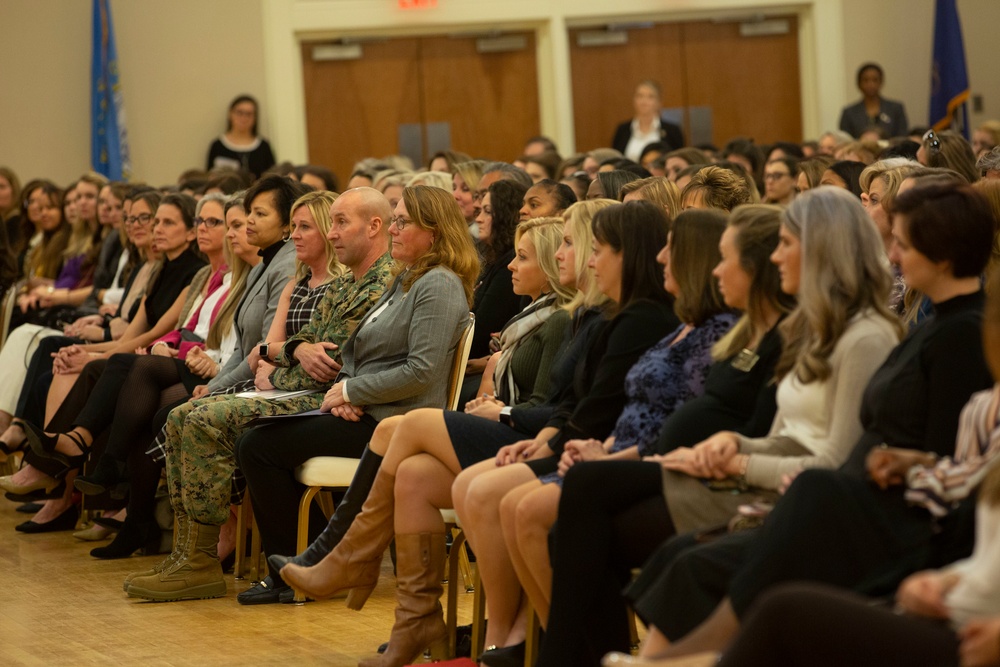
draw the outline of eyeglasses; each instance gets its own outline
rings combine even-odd
[[[922,139],[923,143],[927,144],[928,149],[934,152],[940,151],[941,145],[940,139],[933,129],[930,129],[924,134]]]
[[[207,229],[213,229],[223,225],[225,221],[223,219],[215,218],[203,218],[199,217],[194,219],[195,227],[197,227],[201,225],[205,225]]]
[[[147,225],[153,218],[152,214],[147,213],[145,214],[141,214],[137,216],[133,216],[125,217],[124,220],[125,224],[130,225],[139,224],[143,225]]]
[[[396,226],[396,229],[401,232],[410,224],[413,222],[412,220],[396,216],[391,219],[391,224]]]
[[[773,172],[769,173],[764,173],[764,180],[779,180],[782,178],[791,176],[790,172]]]

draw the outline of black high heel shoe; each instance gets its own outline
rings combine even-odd
[[[70,471],[81,470],[89,455],[90,446],[84,443],[82,438],[77,434],[73,432],[62,434],[48,435],[38,427],[28,422],[22,422],[30,449],[25,455],[25,461],[46,474],[56,479],[61,479]],[[56,449],[60,435],[64,435],[76,443],[80,450],[81,454],[69,455],[61,452]]]
[[[129,486],[126,476],[126,463],[118,460],[104,453],[98,460],[93,472],[88,475],[80,475],[74,481],[74,486],[85,495],[98,495],[107,491],[112,499],[123,499],[127,494]]]
[[[130,522],[127,518],[122,528],[111,543],[105,546],[92,549],[90,555],[99,559],[119,559],[129,557],[137,551],[142,550],[143,555],[150,555],[158,553],[161,540],[161,529],[155,521],[141,522]]]

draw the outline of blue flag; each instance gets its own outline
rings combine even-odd
[[[967,103],[970,93],[961,28],[955,0],[936,0],[935,23],[929,123],[935,130],[952,129],[959,131],[968,139],[968,128]]]
[[[93,27],[91,119],[92,125],[91,159],[94,170],[113,180],[128,180],[131,175],[131,168],[125,124],[125,117],[121,86],[118,77],[118,62],[109,4],[108,0],[93,0]]]

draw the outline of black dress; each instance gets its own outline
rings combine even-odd
[[[838,470],[808,470],[800,474],[776,506],[760,530],[732,535],[688,551],[668,542],[663,548],[673,552],[670,558],[652,558],[662,570],[644,572],[628,592],[639,614],[673,640],[685,634],[715,608],[705,602],[713,595],[682,595],[686,588],[712,586],[716,603],[728,592],[737,615],[742,615],[761,592],[780,582],[796,580],[818,581],[874,595],[890,593],[905,576],[919,569],[954,560],[971,552],[974,502],[964,502],[943,521],[933,521],[928,511],[907,505],[899,487],[883,492],[868,480],[864,462],[870,449],[880,443],[945,455],[953,453],[960,411],[972,394],[992,385],[982,353],[980,326],[984,296],[981,291],[935,304],[935,312],[896,347],[866,387],[861,413],[864,432],[847,463]],[[691,537],[680,537],[681,542],[693,543]],[[691,604],[692,598],[700,601],[700,607]]]
[[[606,323],[598,309],[588,309],[579,312],[574,319],[573,326],[567,329],[566,338],[559,356],[553,364],[550,394],[544,404],[532,407],[512,407],[510,425],[455,411],[444,411],[445,424],[456,455],[463,469],[495,455],[500,448],[523,439],[533,438],[553,414],[560,400],[571,386],[575,367],[586,354],[596,335]]]

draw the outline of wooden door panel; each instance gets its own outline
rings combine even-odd
[[[578,151],[610,146],[614,131],[618,124],[633,117],[632,96],[638,81],[651,78],[659,83],[663,91],[662,104],[666,108],[684,106],[683,71],[679,24],[657,24],[649,28],[628,29],[628,44],[617,45],[580,47],[576,39],[584,29],[569,30],[576,146]]]
[[[362,43],[362,58],[354,60],[313,61],[311,53],[312,44],[304,43],[302,49],[309,159],[311,163],[324,165],[335,172],[342,186],[346,184],[355,161],[365,157],[398,153],[398,126],[402,123],[421,123],[419,79],[419,40],[414,38],[385,40]]]
[[[685,73],[688,106],[712,107],[714,143],[720,146],[735,136],[750,136],[759,144],[783,140],[798,142],[802,140],[800,81],[796,16],[783,17],[790,24],[787,34],[741,37],[738,23],[693,22],[681,24],[681,38],[686,62]]]
[[[451,148],[479,157],[512,160],[518,157],[526,139],[540,132],[537,72],[534,34],[522,33],[526,40],[525,49],[492,53],[477,53],[476,38],[440,36],[422,38],[420,59],[424,117],[424,123],[450,123]]]

